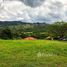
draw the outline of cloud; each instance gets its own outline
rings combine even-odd
[[[20,0],[26,5],[32,7],[37,7],[41,5],[42,5],[45,0]]]
[[[0,20],[19,20],[29,22],[50,22],[48,23],[56,21],[63,20],[67,21],[67,4],[66,0],[5,0],[4,2],[0,1]]]

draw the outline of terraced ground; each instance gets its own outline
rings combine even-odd
[[[67,67],[67,42],[58,41],[54,41],[42,40],[0,40],[0,67]]]

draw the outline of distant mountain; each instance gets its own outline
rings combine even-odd
[[[31,24],[35,25],[39,25],[44,26],[42,25],[47,25],[47,23],[38,23],[40,22],[34,23],[27,22],[17,21],[0,21],[0,26],[5,25],[14,25],[25,24],[29,24],[33,25]]]
[[[0,25],[12,25],[23,24],[24,22],[23,23],[20,21],[0,21]]]

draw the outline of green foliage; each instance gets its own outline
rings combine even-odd
[[[63,38],[67,36],[65,36],[67,32],[67,23],[63,22],[57,22],[56,23],[49,25],[48,30],[48,31],[51,37],[52,36],[54,38]]]
[[[13,35],[10,29],[6,28],[7,29],[3,29],[0,34],[0,37],[3,39],[13,39]]]
[[[21,38],[24,38],[30,36],[37,38],[37,39],[46,39],[46,37],[50,37],[55,39],[60,39],[60,38],[67,38],[67,23],[62,21],[61,22],[56,22],[52,24],[46,24],[46,23],[19,23],[18,21],[16,25],[16,22],[15,23],[13,22],[11,25],[9,23],[8,24],[6,23],[7,25],[4,25],[3,24],[0,26],[0,37],[1,39],[21,39]],[[14,23],[14,24],[13,24]]]

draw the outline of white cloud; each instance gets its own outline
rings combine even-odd
[[[30,2],[29,4],[30,0],[28,1],[25,2],[27,3],[23,2],[24,0],[22,2],[19,0],[6,0],[8,1],[4,0],[6,1],[2,3],[3,2],[0,2],[1,6],[0,7],[0,20],[18,20],[32,22],[32,21],[37,22],[37,21],[44,22],[42,21],[47,22],[52,22],[60,20],[64,20],[67,21],[67,4],[66,0],[43,0],[43,2],[41,2],[41,0],[38,1],[38,0],[36,1],[39,3],[35,3],[35,1],[33,0],[34,1],[31,0],[32,3],[33,1],[33,5],[32,6]],[[37,4],[39,5],[36,5]]]

